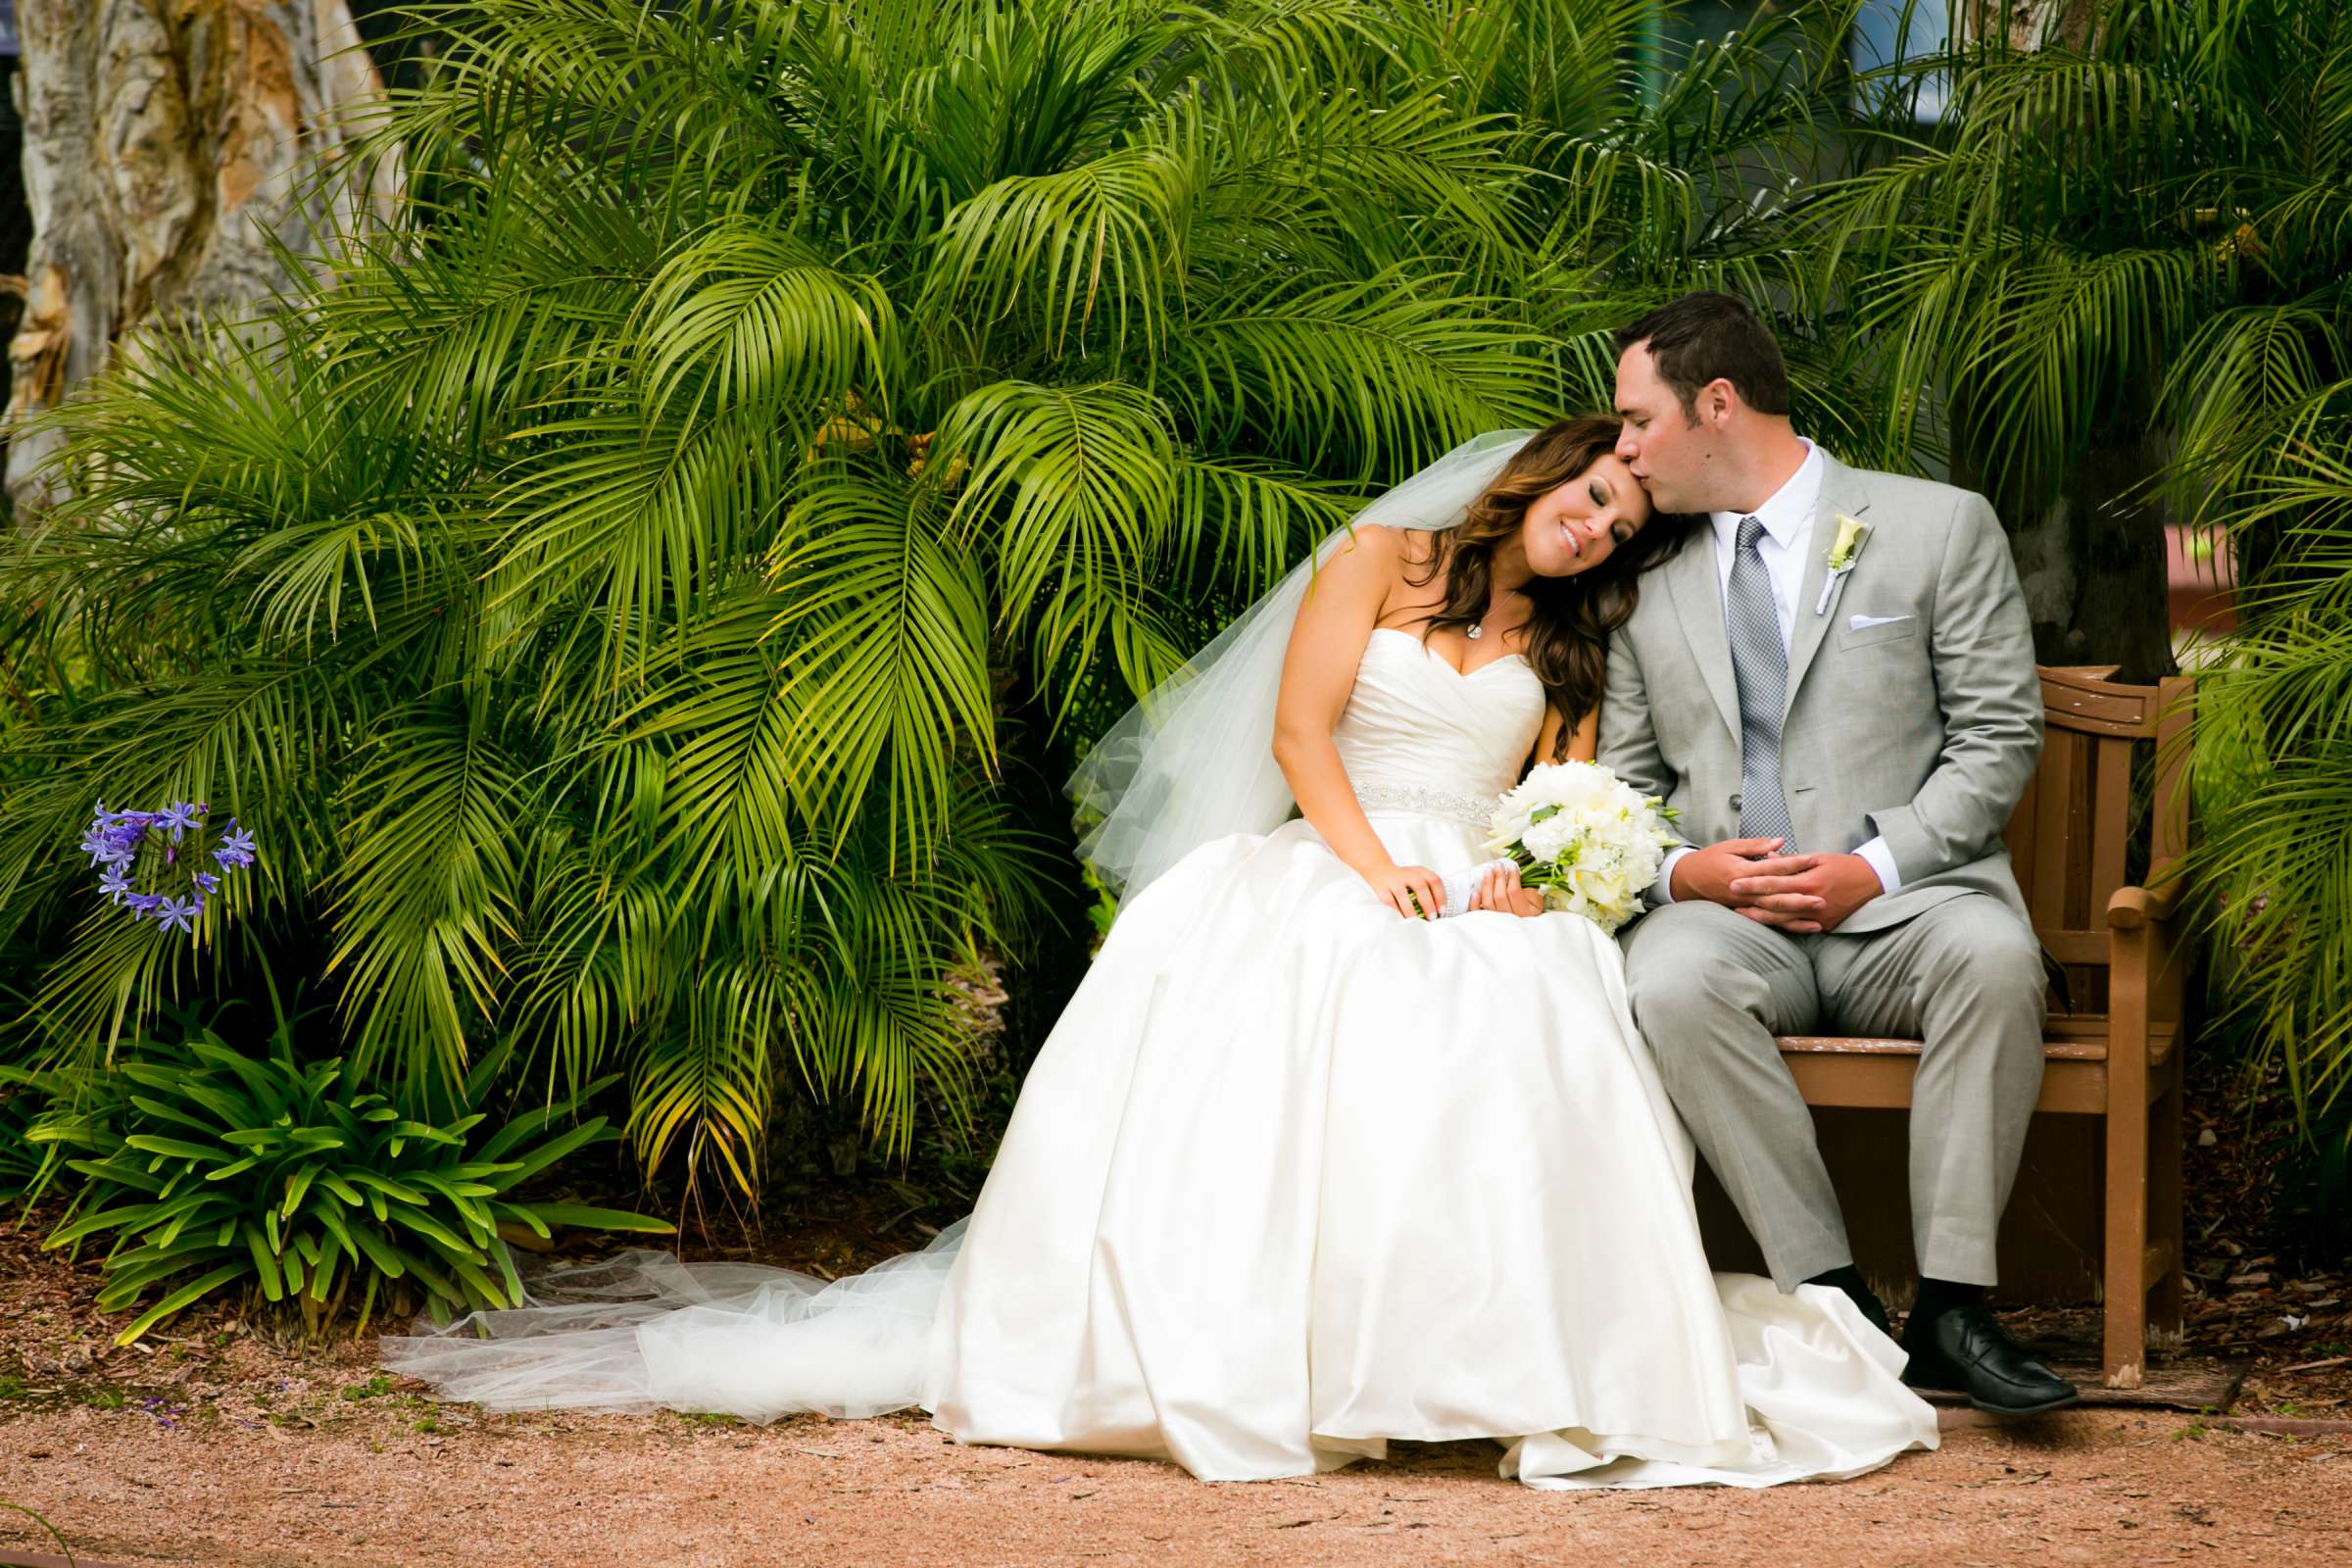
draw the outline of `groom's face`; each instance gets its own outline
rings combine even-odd
[[[1630,346],[1620,358],[1613,403],[1622,423],[1615,454],[1629,466],[1659,512],[1695,513],[1713,510],[1711,484],[1716,475],[1715,432],[1704,418],[1693,418],[1671,387],[1658,373],[1646,341]]]

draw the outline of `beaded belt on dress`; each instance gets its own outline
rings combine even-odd
[[[1355,796],[1365,809],[1398,810],[1447,817],[1481,829],[1489,828],[1499,796],[1426,786],[1374,781],[1356,785]]]

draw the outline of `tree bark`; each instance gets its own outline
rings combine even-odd
[[[2054,664],[2115,664],[2121,681],[2150,682],[2177,669],[2171,639],[2166,536],[2159,509],[2125,494],[2162,464],[2159,437],[2096,441],[2065,478],[2058,498],[2044,506],[2003,508],[2033,625],[2037,662]],[[1978,479],[1973,486],[1997,495],[1998,487]]]
[[[2111,418],[2060,483],[2056,496],[2025,494],[1984,469],[1963,432],[1954,458],[1955,477],[1994,498],[2007,527],[2031,614],[2038,662],[2056,664],[2114,664],[2122,681],[2148,682],[2177,670],[2171,638],[2165,516],[2158,507],[2127,493],[2163,464],[2168,434],[2157,426],[2153,404],[2130,410],[2130,424]],[[1964,37],[1999,40],[2015,51],[2086,47],[2098,10],[2091,0],[1974,0],[1961,11]]]
[[[294,279],[270,247],[273,240],[308,258],[324,237],[361,231],[391,219],[403,176],[397,156],[366,161],[352,155],[384,101],[380,77],[359,43],[347,0],[18,0],[24,65],[17,78],[33,235],[25,272],[26,310],[9,350],[13,374],[5,482],[21,515],[54,500],[55,477],[37,471],[61,439],[54,430],[22,428],[24,418],[54,406],[120,353],[133,353],[141,328],[207,315],[242,316]]]
[[[1962,27],[1968,37],[2003,36],[2012,49],[2032,51],[2056,41],[2078,48],[2087,39],[2096,9],[2093,0],[1973,0],[1963,11]]]

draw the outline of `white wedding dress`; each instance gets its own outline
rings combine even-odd
[[[1169,1458],[1205,1479],[1288,1478],[1385,1453],[1388,1440],[1500,1442],[1502,1473],[1542,1487],[1762,1484],[1855,1475],[1936,1441],[1935,1414],[1898,1378],[1904,1356],[1837,1291],[1708,1272],[1691,1201],[1692,1151],[1630,1018],[1615,942],[1582,917],[1477,912],[1437,922],[1403,921],[1297,818],[1274,831],[1207,842],[1132,897],[1035,1062],[974,1212],[925,1249],[835,1284],[754,1264],[683,1264],[657,1250],[539,1277],[531,1305],[380,1341],[382,1365],[493,1408],[669,1406],[768,1420],[796,1409],[854,1416],[917,1404],[961,1442]],[[1487,808],[1516,780],[1544,711],[1542,685],[1518,654],[1462,674],[1410,634],[1384,628],[1371,636],[1335,739],[1372,823],[1397,862],[1445,870],[1478,860]]]

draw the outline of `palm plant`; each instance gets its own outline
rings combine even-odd
[[[1499,6],[1443,7],[1445,23],[1404,37],[1389,53],[1386,67],[1410,78],[1457,78],[1477,112],[1510,127],[1509,156],[1530,172],[1517,200],[1507,287],[1556,345],[1570,406],[1610,408],[1615,367],[1612,331],[1657,303],[1693,288],[1723,288],[1768,312],[1788,364],[1796,422],[1851,462],[1914,468],[1912,434],[1888,416],[1900,396],[1867,338],[1854,330],[1837,273],[1824,268],[1811,241],[1810,208],[1825,172],[1838,168],[1855,138],[1910,125],[1919,74],[1890,69],[1857,77],[1846,49],[1864,0],[1830,0],[1782,10],[1764,6],[1738,30],[1670,57],[1659,42],[1681,8],[1648,0],[1521,0]]]
[[[1011,817],[1000,789],[1024,711],[1060,712],[1100,664],[1145,687],[1184,654],[1207,603],[1251,592],[1364,485],[1481,428],[1548,414],[1552,376],[1512,302],[1446,258],[1494,244],[1512,180],[1496,128],[1453,112],[1446,82],[1367,98],[1353,62],[1382,14],[1367,6],[1278,4],[1175,13],[1125,2],[909,7],[733,0],[664,12],[617,0],[489,0],[430,16],[449,52],[388,128],[414,167],[412,221],[339,261],[333,288],[285,301],[270,336],[192,332],[117,374],[73,415],[65,506],[7,564],[8,599],[42,606],[42,651],[97,662],[114,684],[25,734],[0,823],[0,906],[61,935],[28,1013],[47,1052],[86,1055],[174,987],[220,986],[241,961],[315,940],[358,1072],[449,1087],[493,1022],[576,1087],[625,1062],[636,1150],[754,1185],[770,1096],[784,1075],[859,1098],[874,1130],[903,1150],[920,1088],[956,1104],[962,1062],[948,974],[979,947],[1017,944],[1036,911],[1042,840]],[[58,852],[96,798],[208,798],[255,831],[270,868],[184,947],[71,900]]]
[[[1994,495],[2016,531],[2042,658],[2058,662],[2114,662],[2138,678],[2170,669],[2162,536],[2153,523],[2167,488],[2142,482],[2172,460],[2192,390],[2216,374],[2258,401],[2266,395],[2230,371],[2242,347],[2211,329],[2218,318],[2268,314],[2328,285],[2342,257],[2334,243],[2303,244],[2327,226],[2343,154],[2329,100],[2340,95],[2342,9],[2321,0],[2099,0],[2064,7],[2029,7],[2010,0],[1955,0],[1948,52],[1899,69],[1940,74],[1949,91],[1939,126],[1906,135],[1882,125],[1861,139],[1863,167],[1808,204],[1817,267],[1850,297],[1857,326],[1881,347],[1891,383],[1922,394],[1887,406],[1900,439],[1948,446],[1954,470]]]
[[[1993,5],[1962,7],[1969,34],[1945,60],[1953,103],[1944,132],[1892,149],[1813,208],[1827,250],[1903,383],[1941,387],[1948,397],[1892,410],[1905,423],[1944,414],[1959,462],[2034,503],[2068,493],[2064,547],[2022,541],[2030,586],[2042,566],[2045,658],[2118,660],[2145,670],[2167,664],[2159,537],[2145,503],[2197,527],[2229,530],[2238,563],[2240,628],[2205,666],[2198,695],[2199,887],[2225,961],[2219,1022],[2242,1024],[2255,1076],[2280,1066],[2298,1117],[2341,1151],[2352,1136],[2352,745],[2343,724],[2352,697],[2352,15],[2324,0],[2105,0],[2063,9],[2068,25],[2051,37],[2017,36],[2024,13]]]
[[[2197,516],[2229,529],[2240,563],[2239,625],[2199,679],[2197,780],[2207,828],[2193,859],[2221,962],[2217,1018],[2245,1040],[2247,1082],[2284,1081],[2295,1121],[2318,1152],[2325,1215],[2341,1212],[2352,1142],[2352,201],[2339,196],[2330,209],[2265,213],[2264,246],[2333,248],[2335,276],[2295,297],[2216,317],[2202,342],[2208,378],[2177,388],[2186,414],[2180,465],[2182,484],[2196,484]],[[2352,28],[2336,40],[2337,95],[2330,114],[2339,140],[2352,132]]]
[[[221,327],[161,342],[70,413],[66,506],[0,563],[0,601],[40,607],[19,672],[39,694],[0,816],[0,931],[50,933],[27,1018],[45,1054],[86,1057],[175,989],[233,989],[246,966],[290,963],[338,983],[340,1049],[361,1075],[447,1093],[493,1032],[573,1089],[623,1067],[634,1150],[752,1188],[778,1085],[855,1097],[874,1133],[904,1152],[923,1102],[963,1113],[969,1070],[949,975],[984,949],[1020,955],[1043,927],[1064,821],[1023,808],[1104,709],[1152,684],[1357,500],[1468,434],[1606,398],[1605,325],[1657,296],[1714,278],[1774,288],[1794,277],[1781,206],[1751,203],[1743,168],[1802,138],[1838,74],[1827,30],[1776,23],[1756,47],[1704,50],[1645,105],[1636,0],[1524,0],[1473,12],[1437,0],[950,0],[923,6],[826,0],[476,0],[421,15],[446,44],[382,132],[410,168],[407,221],[336,256],[332,285],[285,301],[264,335]],[[237,814],[264,849],[262,869],[181,946],[89,906],[60,852],[98,798],[207,800]],[[1801,393],[1826,418],[1876,431],[1835,348],[1799,361]]]

